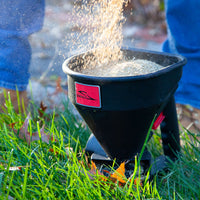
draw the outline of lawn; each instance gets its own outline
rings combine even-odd
[[[176,162],[170,164],[168,172],[163,172],[155,176],[151,182],[147,176],[143,182],[137,181],[141,178],[136,176],[135,172],[130,180],[126,180],[126,184],[122,186],[119,182],[114,182],[110,179],[105,179],[101,174],[97,172],[90,174],[91,170],[91,166],[84,152],[84,148],[90,133],[90,131],[80,117],[72,112],[71,107],[69,102],[63,102],[66,110],[62,112],[56,110],[51,113],[46,113],[44,105],[41,105],[40,111],[33,104],[30,116],[24,113],[16,114],[8,100],[6,112],[0,114],[0,191],[1,199],[82,199],[173,199],[200,199],[200,147],[197,135],[186,131],[180,133],[182,147],[181,154]],[[151,153],[154,157],[162,154],[161,138],[159,132],[155,132],[147,146]],[[27,135],[31,136],[28,139]]]

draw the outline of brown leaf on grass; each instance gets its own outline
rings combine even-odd
[[[104,175],[104,174],[99,171],[96,166],[94,162],[92,160],[91,163],[91,168],[88,172],[88,175],[91,180],[94,180],[94,175],[99,174],[97,175],[101,175],[103,180],[106,181],[107,179]]]
[[[125,175],[125,162],[121,163],[120,165],[114,172],[106,170],[102,170],[109,176],[106,176],[101,172],[98,170],[94,162],[92,160],[91,162],[91,168],[89,172],[88,173],[89,178],[92,180],[94,180],[94,176],[97,174],[100,175],[100,179],[106,183],[109,180],[113,182],[114,183],[118,183],[120,187],[121,185],[122,187],[127,183],[127,179]],[[135,178],[137,179],[134,179],[134,184],[137,185],[138,183],[142,186],[141,180],[139,178]],[[129,182],[131,182],[131,179],[129,179]]]
[[[43,126],[38,133],[38,131],[32,133],[32,136],[29,131],[28,133],[28,128],[30,116],[30,113],[29,113],[22,126],[19,130],[17,130],[13,128],[14,132],[20,139],[24,140],[29,144],[33,141],[37,141],[41,139],[41,141],[45,142],[45,143],[49,144],[50,139],[52,141],[56,141],[56,139],[54,139],[48,132],[48,134],[44,132],[44,124]]]
[[[42,100],[40,103],[40,108],[38,110],[39,116],[42,118],[43,117],[45,112],[47,108],[47,107]]]
[[[94,162],[92,160],[91,164],[91,168],[88,174],[89,178],[92,180],[94,180],[94,175],[98,174],[99,175],[101,176],[101,180],[106,182],[106,181],[110,180],[114,183],[117,183],[118,182],[120,186],[121,186],[125,185],[126,181],[125,180],[126,176],[125,178],[125,163],[121,163],[121,164],[117,170],[113,173],[110,172],[106,170],[107,173],[111,175],[108,177],[106,177],[103,173],[98,170]]]
[[[91,168],[88,172],[88,175],[91,180],[95,180],[94,179],[93,175],[96,175],[97,169],[95,164],[92,160],[91,162]]]
[[[17,122],[15,122],[8,125],[13,129],[14,129],[15,124],[19,123]]]

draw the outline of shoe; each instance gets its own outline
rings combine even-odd
[[[195,133],[199,133],[200,131],[200,110],[189,105],[176,104],[177,113],[178,117],[178,121],[179,120],[181,125],[185,128],[191,132]],[[181,131],[182,130],[184,129],[180,127]]]
[[[19,91],[13,90],[2,88],[0,88],[0,113],[5,111],[6,109],[6,101],[10,95],[11,102],[16,113],[22,112],[26,111],[27,106],[29,101],[28,102],[27,92],[25,91]],[[19,104],[18,101],[18,95],[19,97]]]

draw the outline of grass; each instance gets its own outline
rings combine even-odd
[[[90,134],[89,130],[78,116],[75,116],[70,110],[67,102],[65,102],[65,112],[56,111],[52,114],[45,114],[42,118],[38,116],[37,109],[33,110],[29,126],[29,132],[32,133],[40,129],[43,123],[45,126],[45,131],[57,138],[57,142],[51,142],[48,145],[40,140],[32,142],[30,145],[17,137],[13,130],[9,125],[16,122],[14,128],[17,129],[21,127],[26,117],[22,114],[16,114],[8,102],[8,112],[0,115],[0,199],[80,199],[161,199],[200,199],[200,154],[199,141],[196,134],[193,134],[186,131],[181,133],[182,146],[181,155],[176,163],[171,163],[169,167],[169,171],[156,175],[150,183],[147,178],[142,186],[139,182],[134,183],[134,178],[122,187],[118,183],[114,183],[110,180],[104,181],[99,174],[93,175],[93,181],[88,174],[89,168],[84,152],[84,147]],[[162,154],[162,148],[160,140],[160,134],[156,131],[148,144],[148,147],[154,157]],[[14,169],[10,167],[19,167]],[[69,147],[73,148],[72,152]]]

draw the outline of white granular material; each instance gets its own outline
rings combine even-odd
[[[108,66],[109,65],[99,66],[94,66],[92,67],[86,66],[79,71],[80,72],[87,75],[97,76],[106,77],[112,77],[131,76],[135,76],[147,74],[155,72],[160,70],[164,67],[160,65],[151,61],[140,59],[135,59],[137,60],[126,61],[122,61],[112,65]]]

